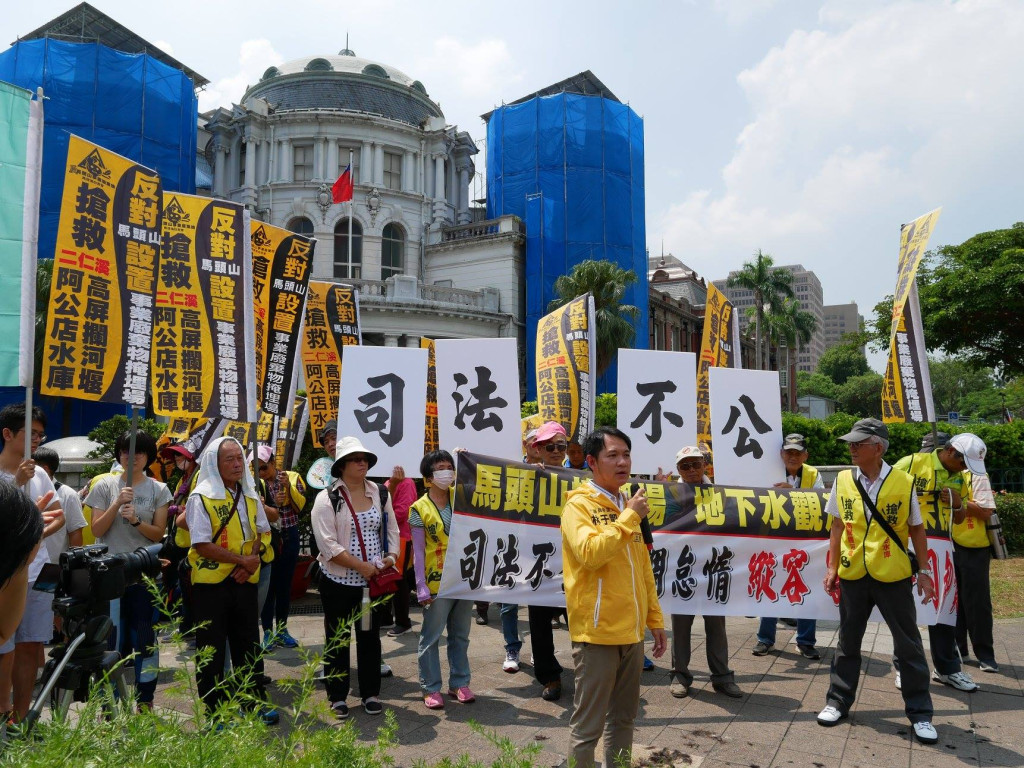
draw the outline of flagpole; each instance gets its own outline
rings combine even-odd
[[[352,244],[353,230],[354,204],[354,179],[352,166],[353,160],[353,149],[349,150],[349,166],[350,181],[352,184],[352,195],[349,200],[350,206],[350,210],[348,220],[348,239],[347,243],[348,251],[347,257],[348,263],[349,278],[354,277],[353,272],[352,260],[353,248]]]

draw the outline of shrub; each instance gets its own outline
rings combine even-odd
[[[87,455],[89,459],[98,459],[102,462],[97,466],[91,466],[86,468],[83,473],[83,478],[90,479],[98,475],[108,472],[114,459],[114,448],[117,438],[131,427],[131,420],[123,415],[117,415],[98,424],[88,435],[89,439],[100,443],[100,447],[93,450]],[[138,423],[139,429],[157,438],[163,435],[166,425],[153,419],[139,418]]]
[[[996,494],[996,500],[997,510],[1008,549],[1011,554],[1019,555],[1024,554],[1024,494],[1017,493],[1015,494]]]

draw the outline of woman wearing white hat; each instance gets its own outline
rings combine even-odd
[[[311,513],[313,533],[317,541],[321,571],[320,592],[324,610],[326,643],[325,660],[325,685],[332,709],[340,720],[349,715],[346,701],[350,687],[350,655],[346,629],[351,622],[355,625],[359,693],[366,713],[376,715],[384,711],[379,699],[381,662],[380,617],[367,612],[365,596],[370,579],[379,572],[396,564],[400,547],[398,526],[390,499],[385,489],[366,479],[367,471],[377,463],[377,456],[364,448],[358,438],[349,436],[338,440],[332,474],[336,481],[318,494]]]

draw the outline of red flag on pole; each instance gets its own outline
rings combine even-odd
[[[351,170],[351,165],[348,165],[345,170],[332,186],[332,199],[333,203],[340,203],[352,200],[353,196],[353,184]]]

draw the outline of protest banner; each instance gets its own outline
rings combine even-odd
[[[541,318],[538,324],[536,339],[536,372],[538,411],[543,421],[555,421],[565,427],[570,442],[581,443],[593,428],[595,374],[593,367],[596,359],[593,297],[588,293],[573,300]]]
[[[375,473],[389,474],[390,467],[402,465],[408,477],[420,477],[420,462],[423,456],[425,407],[426,401],[427,351],[422,349],[354,346],[346,350],[345,366],[348,372],[342,380],[337,419],[339,436],[349,435],[358,437],[366,449],[376,454],[380,463]]]
[[[260,410],[255,423],[256,427],[255,440],[258,444],[274,445],[277,439],[276,416],[266,411]],[[226,420],[223,435],[237,439],[249,451],[253,440],[252,421]]]
[[[0,306],[0,386],[32,387],[35,335],[37,248],[42,155],[43,109],[41,99],[34,99],[31,92],[0,81],[0,172],[0,261],[0,274],[5,300]]]
[[[714,442],[714,474],[716,482],[724,484],[738,484],[770,487],[786,478],[785,466],[780,454],[783,441],[779,378],[777,371],[763,371],[716,367],[710,370],[710,394],[712,438]]]
[[[186,438],[180,442],[193,456],[198,464],[202,454],[212,442],[223,435],[228,420],[219,418],[211,419],[198,419],[193,422]]]
[[[72,134],[69,139],[63,195],[56,239],[54,269],[49,300],[41,386],[42,394],[144,407],[149,389],[150,359],[158,260],[161,243],[162,196],[160,178],[155,172]]]
[[[660,468],[670,473],[674,471],[674,456],[681,447],[696,444],[696,354],[684,352],[619,349],[617,427],[632,437],[632,464],[634,472],[654,475]]]
[[[233,421],[251,418],[250,400],[254,397],[252,380],[244,372],[254,370],[254,328],[251,308],[252,290],[251,260],[247,258],[246,215],[242,204],[165,191],[161,258],[158,272],[155,304],[151,377],[154,411],[163,416],[195,419],[219,416]]]
[[[440,444],[438,418],[436,359],[436,352],[434,340],[421,336],[420,347],[428,351],[427,395],[425,419],[424,454],[438,449]]]
[[[280,469],[291,469],[298,461],[301,451],[308,420],[307,398],[302,397],[295,397],[289,416],[279,419],[277,427],[277,436],[275,448],[275,456]]]
[[[739,343],[737,318],[733,306],[721,291],[709,282],[707,286],[707,294],[701,351],[698,359],[696,379],[697,383],[696,397],[697,407],[697,442],[711,444],[710,381],[709,372],[712,367],[740,367]]]
[[[823,590],[831,520],[825,513],[826,495],[814,489],[786,489],[651,482],[639,480],[647,495],[654,542],[651,558],[658,596],[664,613],[838,619],[837,600]],[[584,472],[560,468],[544,468],[471,453],[459,454],[454,513],[438,597],[531,605],[565,606],[562,577],[560,517],[567,493],[583,481]],[[948,533],[929,527],[929,541],[939,594],[937,600],[918,607],[918,624],[955,623],[955,582]]]
[[[316,281],[309,281],[301,350],[301,357],[306,385],[308,415],[315,447],[320,447],[319,434],[324,424],[337,416],[336,408],[340,391],[342,358],[345,346],[361,344],[358,291],[349,285]]]
[[[521,457],[522,445],[518,427],[520,422],[520,387],[518,367],[517,343],[514,338],[490,339],[437,340],[436,345],[436,394],[440,444],[450,449],[457,446],[472,451],[482,451],[515,459]]]
[[[295,371],[308,285],[312,269],[315,240],[263,222],[253,221],[251,225],[251,234],[254,318],[255,322],[255,367],[257,387],[257,402],[261,410],[277,416],[285,414],[295,395],[296,380]]]
[[[941,212],[940,207],[901,227],[901,239],[897,275],[897,283],[894,295],[889,355],[882,389],[882,413],[885,423],[904,422],[935,422],[936,418],[915,279],[917,270],[936,222]]]

